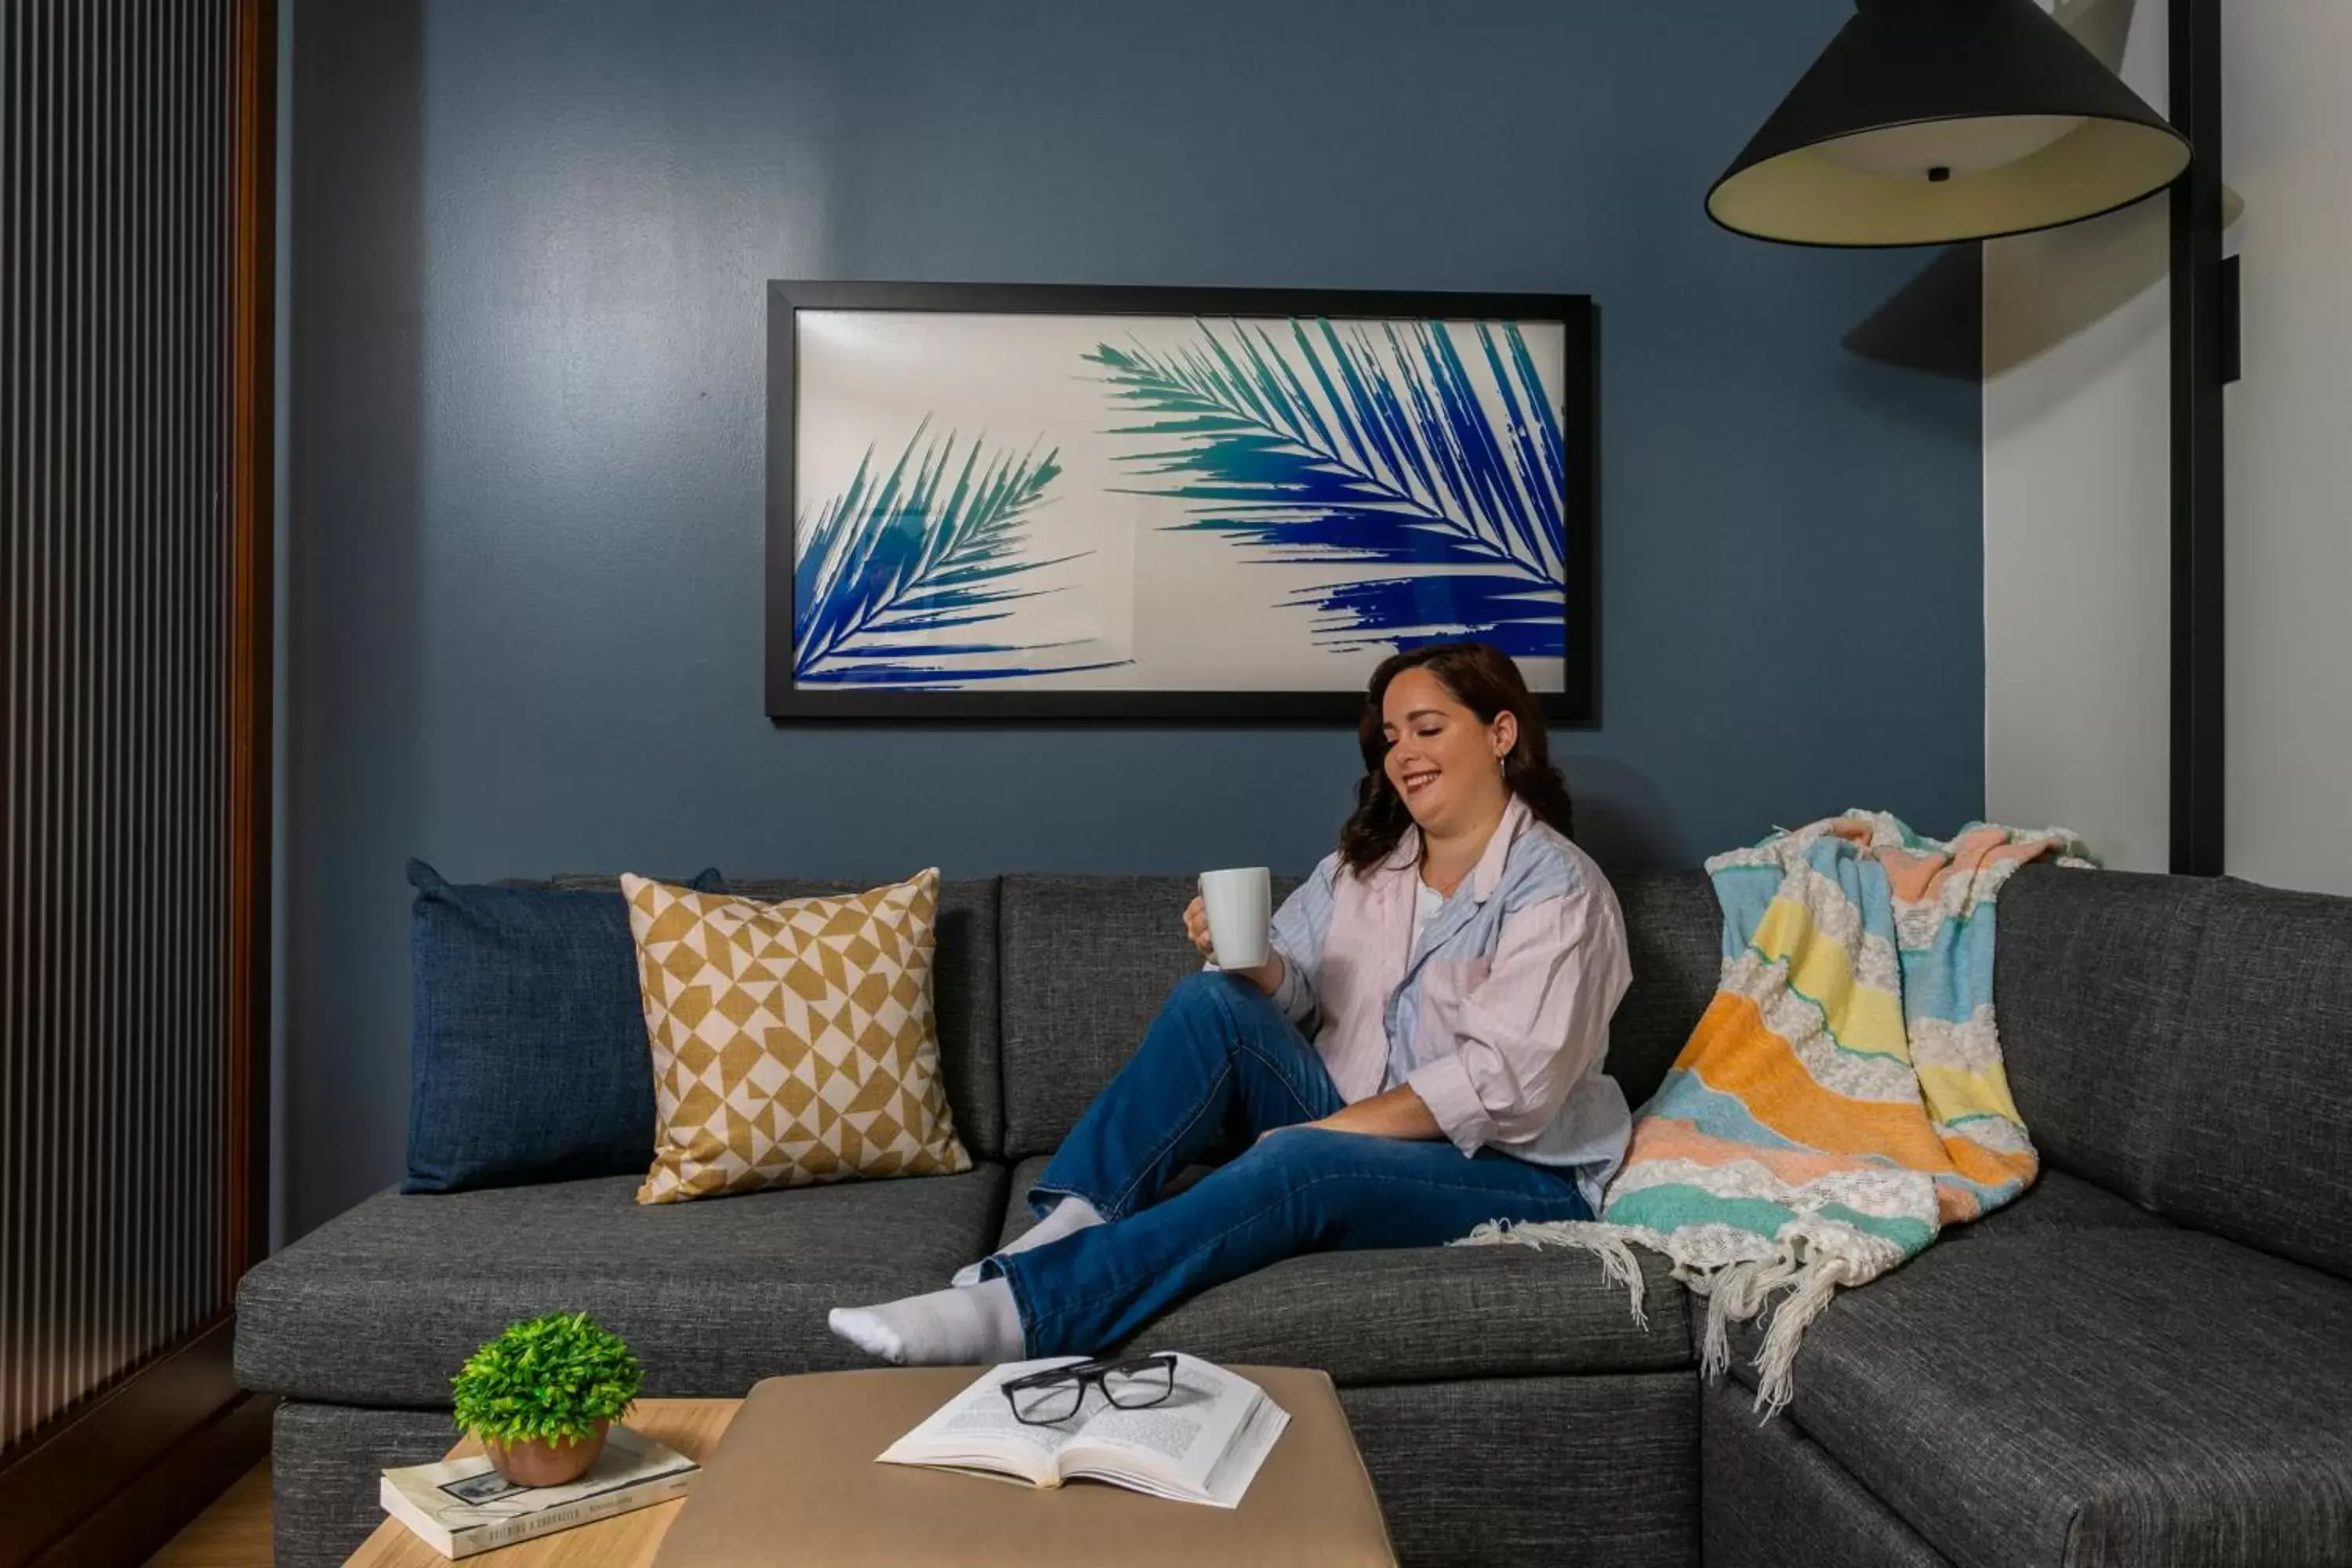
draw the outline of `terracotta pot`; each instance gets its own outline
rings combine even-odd
[[[498,1472],[515,1484],[530,1487],[562,1486],[579,1479],[593,1467],[604,1447],[609,1422],[599,1420],[591,1436],[572,1443],[552,1443],[538,1438],[509,1444],[485,1439],[485,1450]]]

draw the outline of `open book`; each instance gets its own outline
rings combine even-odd
[[[1194,1357],[1177,1353],[1173,1392],[1160,1404],[1136,1410],[1113,1406],[1093,1383],[1075,1415],[1051,1425],[1032,1425],[1017,1419],[1000,1386],[1013,1377],[1087,1359],[1062,1357],[1008,1363],[992,1369],[877,1457],[877,1462],[942,1468],[1017,1479],[1048,1489],[1076,1479],[1098,1479],[1159,1497],[1235,1508],[1289,1418],[1254,1382]]]
[[[486,1456],[385,1470],[381,1479],[379,1499],[382,1508],[445,1557],[457,1559],[681,1497],[699,1466],[662,1443],[616,1424],[593,1466],[577,1481],[560,1487],[529,1488],[507,1481]]]

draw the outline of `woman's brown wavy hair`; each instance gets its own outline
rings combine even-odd
[[[1357,806],[1342,829],[1338,848],[1343,861],[1360,876],[1372,869],[1394,849],[1412,818],[1385,772],[1384,761],[1391,745],[1383,732],[1383,702],[1388,687],[1399,674],[1412,668],[1425,668],[1485,725],[1507,709],[1517,721],[1517,738],[1505,760],[1505,782],[1539,820],[1572,838],[1572,805],[1566,783],[1549,757],[1546,728],[1537,702],[1512,658],[1495,647],[1475,641],[1428,645],[1397,653],[1383,661],[1371,675],[1359,723],[1359,740],[1367,772],[1358,786]]]

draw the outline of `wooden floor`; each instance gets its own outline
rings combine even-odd
[[[270,1563],[270,1464],[267,1458],[240,1479],[150,1561],[150,1568],[258,1568]]]

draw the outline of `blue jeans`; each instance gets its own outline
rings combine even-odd
[[[1099,1352],[1182,1298],[1299,1253],[1328,1249],[1426,1247],[1459,1237],[1486,1219],[1569,1220],[1592,1217],[1571,1175],[1486,1149],[1467,1159],[1445,1140],[1403,1140],[1295,1126],[1338,1111],[1344,1102],[1312,1047],[1251,981],[1207,971],[1180,983],[1129,1063],[1093,1101],[1026,1197],[1040,1216],[1065,1194],[1083,1196],[1108,1222],[986,1265],[1008,1279],[1022,1317],[1027,1356]],[[1164,1203],[1158,1200],[1168,1181],[1229,1131],[1250,1136],[1286,1127]]]

